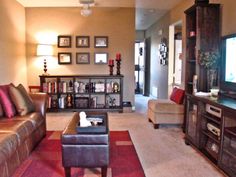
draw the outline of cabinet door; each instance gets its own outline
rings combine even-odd
[[[192,98],[190,97],[188,97],[187,100],[187,106],[186,129],[186,140],[189,141],[195,145],[196,146],[198,146],[198,128],[198,102]]]
[[[231,176],[236,176],[236,122],[235,113],[225,112],[224,115],[223,140],[223,144],[221,153],[221,157],[220,162],[219,164],[224,171]]]

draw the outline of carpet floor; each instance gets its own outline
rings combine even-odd
[[[16,171],[13,177],[60,177],[64,176],[64,170],[62,166],[60,136],[61,132],[57,131],[48,131],[46,137],[42,141],[36,148],[29,157]],[[110,131],[110,162],[108,170],[108,177],[145,177],[144,172],[141,165],[134,147],[128,131]],[[100,168],[92,169],[76,168],[72,168],[71,177],[97,177],[101,176]]]
[[[112,131],[129,131],[131,138],[136,150],[146,177],[226,177],[220,170],[216,168],[214,164],[197,151],[191,146],[184,145],[184,135],[181,128],[177,126],[166,125],[161,126],[160,129],[154,129],[153,124],[149,122],[146,115],[147,103],[150,98],[139,95],[136,95],[135,105],[136,109],[135,112],[129,113],[109,113],[109,129]],[[73,113],[47,113],[47,130],[63,130],[70,120]]]

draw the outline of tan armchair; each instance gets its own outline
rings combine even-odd
[[[153,99],[148,101],[148,112],[147,114],[149,121],[153,123],[155,129],[158,129],[160,124],[183,124],[184,112],[184,105],[182,104],[177,104],[174,102],[170,100],[166,99],[159,99],[155,100]]]

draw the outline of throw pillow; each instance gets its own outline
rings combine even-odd
[[[185,91],[176,87],[174,87],[170,97],[170,101],[171,100],[178,104],[182,104],[184,99]]]
[[[3,117],[3,110],[1,104],[0,105],[0,117]]]
[[[22,84],[19,84],[17,87],[20,91],[24,98],[27,104],[27,108],[28,107],[30,112],[36,111],[35,110],[35,106],[32,99],[31,98],[26,90]]]
[[[9,85],[3,85],[1,86],[0,87],[0,101],[4,112],[6,117],[11,118],[11,117],[15,116],[16,112],[14,105],[11,100],[9,94]]]
[[[14,86],[15,85],[10,85],[9,88],[9,93],[12,100],[16,107],[17,111],[21,116],[25,115],[30,112],[34,111],[34,106],[32,102],[32,105],[27,102],[29,102],[27,98],[24,95],[19,88]]]

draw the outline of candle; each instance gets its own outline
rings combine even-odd
[[[109,59],[109,64],[108,62],[109,66],[114,66],[114,60],[113,59]]]
[[[116,55],[116,60],[119,61],[121,60],[121,55],[122,54],[118,53]]]

